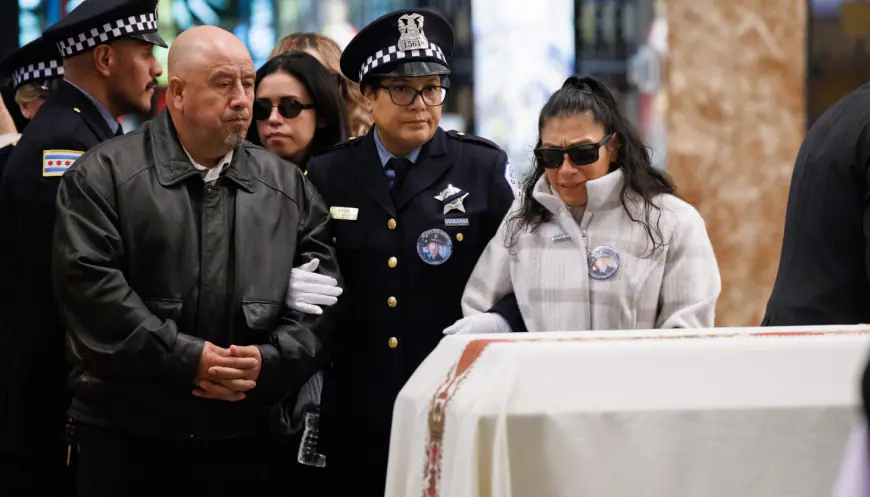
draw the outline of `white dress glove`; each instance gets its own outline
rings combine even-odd
[[[337,302],[337,297],[343,293],[343,289],[337,286],[337,280],[328,276],[314,273],[319,264],[319,259],[316,258],[298,267],[292,269],[288,284],[288,290],[286,300],[286,305],[293,310],[308,314],[319,315],[323,313],[321,306],[331,306]]]
[[[496,313],[489,312],[470,316],[461,319],[443,331],[443,335],[464,334],[508,333],[512,331],[508,322],[500,315]]]

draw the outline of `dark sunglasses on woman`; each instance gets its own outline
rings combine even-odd
[[[537,160],[544,168],[553,169],[557,169],[561,167],[564,155],[567,154],[572,164],[576,166],[582,166],[592,164],[598,161],[599,157],[600,148],[610,143],[614,133],[610,133],[597,143],[587,143],[575,145],[565,148],[540,147],[535,149],[534,153]]]
[[[272,112],[272,108],[277,107],[280,115],[285,118],[290,119],[296,118],[303,110],[316,108],[314,104],[304,104],[292,97],[282,97],[276,107],[272,103],[269,99],[255,99],[253,107],[253,116],[254,120],[259,121],[268,120]]]

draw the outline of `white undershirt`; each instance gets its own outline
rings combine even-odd
[[[233,157],[234,151],[231,151],[227,154],[212,168],[208,168],[197,163],[187,151],[183,144],[182,147],[194,168],[202,173],[201,175],[205,183],[210,183],[218,179],[223,169],[231,163]]]

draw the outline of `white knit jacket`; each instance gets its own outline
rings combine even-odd
[[[662,211],[651,210],[651,220],[658,221],[665,245],[650,256],[651,241],[642,225],[630,219],[619,199],[624,179],[621,169],[587,183],[588,201],[579,226],[563,202],[552,191],[543,174],[536,184],[532,196],[554,216],[531,232],[527,226],[521,230],[513,247],[506,248],[506,224],[520,206],[521,198],[516,201],[475,267],[463,295],[462,308],[465,316],[485,312],[507,294],[514,291],[528,331],[567,331],[713,327],[716,302],[721,289],[719,270],[703,219],[693,207],[672,195],[658,195],[652,200]],[[609,279],[597,280],[588,276],[587,251],[603,245],[615,248],[620,258],[618,270]],[[642,219],[642,199],[626,202],[636,219]]]

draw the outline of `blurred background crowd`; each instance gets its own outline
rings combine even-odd
[[[619,92],[618,101],[652,150],[654,165],[669,170],[684,196],[704,215],[722,272],[723,290],[717,313],[718,326],[758,325],[776,273],[788,187],[795,156],[806,130],[828,106],[870,78],[870,3],[829,0],[499,0],[162,0],[159,5],[159,32],[169,44],[179,32],[200,24],[218,25],[236,34],[248,46],[257,67],[265,63],[283,36],[296,32],[317,32],[331,37],[343,48],[360,28],[385,13],[401,8],[426,7],[442,11],[454,26],[458,42],[451,63],[452,88],[443,107],[442,127],[478,134],[499,143],[518,172],[526,171],[532,159],[538,113],[546,99],[570,74],[594,75]],[[7,53],[39,36],[45,28],[76,7],[82,0],[10,0],[0,2],[0,53]],[[164,108],[165,72],[150,115],[128,115],[121,121],[125,130],[132,130]],[[25,125],[9,90],[3,95],[20,131]],[[165,68],[167,50],[157,48],[157,56]]]

